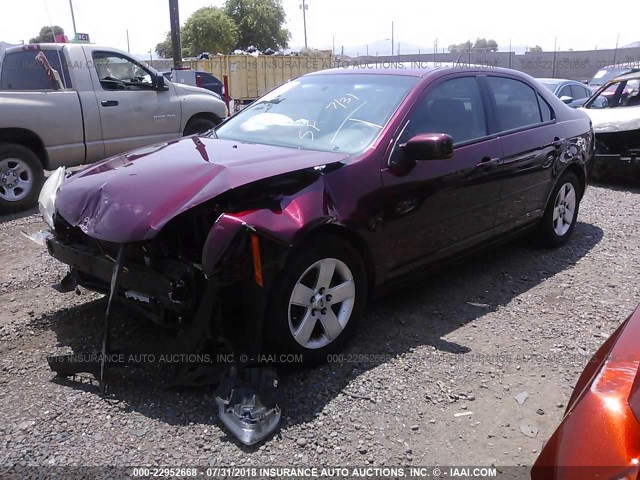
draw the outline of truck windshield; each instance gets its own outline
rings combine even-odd
[[[303,77],[280,86],[231,118],[217,129],[215,133],[219,138],[245,142],[292,147],[313,150],[349,153],[357,153],[364,150],[374,142],[409,91],[418,81],[418,77],[389,75],[363,74],[322,74]]]

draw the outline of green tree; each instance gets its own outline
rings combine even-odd
[[[56,26],[45,26],[41,28],[39,34],[35,37],[30,39],[29,43],[55,43],[54,35],[64,35],[64,30],[60,26],[54,25]]]
[[[469,41],[458,44],[453,44],[448,47],[449,52],[454,53],[458,53],[467,52],[471,49],[473,45],[470,40]]]
[[[194,12],[187,20],[181,30],[181,38],[183,50],[183,56],[196,56],[202,52],[221,53],[226,53],[232,49],[236,44],[238,39],[238,30],[234,22],[222,9],[215,7],[203,7]],[[170,44],[170,34],[168,40]],[[167,41],[162,43],[166,45]]]
[[[243,49],[253,46],[261,50],[269,48],[277,49],[286,47],[291,35],[289,31],[284,28],[286,17],[281,0],[226,0],[225,11],[234,21],[238,29],[238,40],[236,46]]]
[[[168,32],[164,41],[157,44],[155,48],[156,54],[161,58],[173,58],[173,46],[170,32]]]
[[[543,52],[543,48],[538,45],[535,46],[529,49],[530,52],[538,53]]]

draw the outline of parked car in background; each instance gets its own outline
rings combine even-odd
[[[593,150],[593,133],[586,113],[569,108],[527,74],[505,69],[442,67],[412,70],[407,66],[395,69],[332,69],[306,75],[281,85],[204,136],[165,142],[106,160],[47,187],[45,219],[52,232],[46,243],[51,256],[71,266],[70,281],[102,292],[117,284],[115,295],[161,312],[164,320],[186,328],[203,301],[210,301],[209,285],[217,287],[222,324],[214,326],[239,353],[250,346],[298,354],[312,362],[325,360],[328,353],[338,351],[353,332],[370,295],[484,247],[528,232],[545,246],[561,246],[572,235],[587,180],[586,169]],[[115,258],[123,259],[120,281],[111,282]]]
[[[584,110],[591,118],[596,136],[596,151],[593,168],[593,174],[596,178],[609,174],[630,175],[640,179],[640,72],[624,75],[604,84],[584,105]]]
[[[588,83],[588,85],[594,92],[600,88],[601,86],[617,77],[630,73],[640,72],[640,67],[630,65],[621,64],[617,65],[612,65],[604,67],[598,71]]]
[[[546,78],[537,78],[538,81],[547,88],[564,103],[571,107],[575,108],[580,106],[591,96],[592,91],[583,84],[577,81],[564,79]]]
[[[543,448],[531,471],[532,480],[566,480],[578,478],[585,480],[604,480],[637,479],[640,474],[640,350],[638,343],[640,332],[640,306],[620,325],[588,362],[577,382],[566,408],[564,416],[559,426]]]
[[[194,74],[195,86],[206,89],[213,92],[217,94],[221,97],[224,95],[224,85],[222,81],[215,76],[210,73],[202,71],[195,71]],[[174,70],[170,71],[165,71],[161,74],[168,80],[174,82],[173,74]]]
[[[183,135],[205,132],[219,123],[226,115],[226,107],[219,97],[203,89],[171,84],[154,70],[123,52],[91,44],[40,44],[11,47],[0,52],[0,212],[16,212],[35,205],[44,178],[43,170],[89,163],[135,148],[160,141],[171,140]]]

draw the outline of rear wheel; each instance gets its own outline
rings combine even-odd
[[[43,168],[39,160],[33,152],[24,146],[16,144],[0,144],[0,213],[11,213],[23,211],[34,206],[37,202],[39,192],[44,180]]]
[[[365,307],[367,290],[365,270],[360,256],[350,244],[335,236],[323,235],[298,247],[293,253],[272,290],[265,327],[265,337],[270,350],[282,353],[302,354],[305,363],[318,363],[326,361],[328,354],[339,351],[352,334]]]
[[[581,185],[576,175],[571,172],[566,172],[560,178],[553,190],[541,222],[538,228],[538,240],[543,246],[552,247],[556,247],[565,243],[573,232],[577,219],[581,197]]]

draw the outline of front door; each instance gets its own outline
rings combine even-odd
[[[489,237],[494,226],[500,195],[499,167],[501,156],[500,140],[488,135],[485,109],[476,76],[450,75],[428,87],[403,124],[401,132],[389,155],[387,166],[381,173],[385,195],[385,226],[389,256],[387,267],[391,276],[410,270],[419,265],[451,255]],[[454,144],[453,155],[450,159],[419,161],[409,160],[399,146],[418,133],[446,133],[452,137]]]
[[[166,81],[167,91],[152,90],[152,73],[137,62],[119,53],[100,51],[93,51],[93,64],[92,75],[100,117],[105,148],[105,156],[111,156],[138,147],[175,138],[180,135],[181,119],[181,106],[172,83]]]

